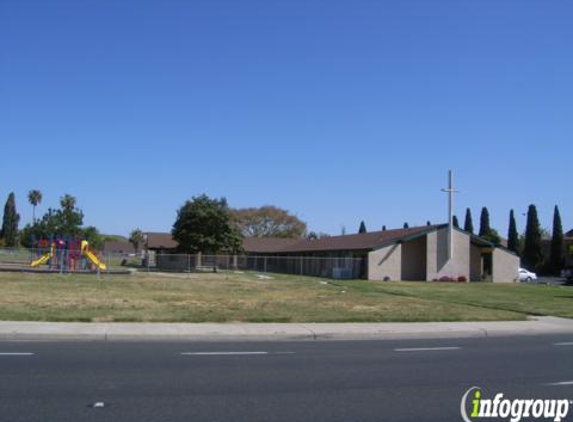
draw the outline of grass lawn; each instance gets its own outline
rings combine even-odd
[[[63,275],[0,273],[0,320],[71,321],[143,321],[166,322],[340,322],[521,320],[530,315],[551,315],[573,317],[573,288],[541,285],[522,285],[431,283],[389,283],[362,281],[332,281],[308,277],[272,275],[273,279],[262,279],[250,273],[172,275],[140,274],[123,276]]]

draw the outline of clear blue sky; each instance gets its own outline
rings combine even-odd
[[[446,197],[440,190],[445,184],[447,168],[455,169],[459,190],[456,212],[462,221],[466,206],[472,209],[476,226],[481,206],[488,205],[494,226],[505,236],[510,207],[517,209],[519,231],[524,229],[523,213],[531,202],[537,204],[543,226],[550,227],[554,204],[560,205],[565,229],[573,229],[573,196],[571,191],[573,144],[573,2],[565,0],[408,1],[320,0],[261,0],[147,1],[85,0],[53,1],[0,0],[0,202],[14,189],[24,224],[32,217],[25,193],[35,187],[45,194],[40,214],[67,192],[76,196],[89,224],[97,225],[103,232],[125,234],[137,226],[145,230],[170,230],[178,207],[193,195],[225,196],[233,208],[274,204],[298,214],[314,230],[337,234],[343,224],[352,233],[364,219],[369,230],[399,226],[406,220],[412,225],[446,221]]]

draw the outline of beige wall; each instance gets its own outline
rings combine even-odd
[[[426,274],[427,280],[438,279],[443,276],[449,276],[456,277],[463,276],[470,280],[470,235],[456,230],[453,231],[454,243],[454,255],[452,260],[448,260],[448,228],[442,228],[427,235],[427,269]]]
[[[471,243],[470,248],[471,257],[470,268],[470,281],[481,281],[482,273],[482,265],[483,265],[481,252],[481,248]]]
[[[421,237],[412,241],[404,242],[402,245],[402,265],[401,263],[402,280],[409,281],[426,281],[426,245],[427,243],[425,235]]]
[[[499,248],[495,248],[493,252],[493,260],[492,281],[495,283],[506,283],[515,282],[518,275],[518,271],[520,263],[519,257],[509,252]]]
[[[401,272],[402,264],[402,244],[395,244],[377,250],[371,251],[368,255],[368,280],[384,280],[385,277],[389,277],[392,280],[401,280],[402,276]]]

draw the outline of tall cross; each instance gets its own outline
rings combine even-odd
[[[453,176],[453,171],[449,169],[448,178],[448,188],[442,189],[442,192],[448,193],[448,259],[452,260],[454,251],[453,232],[453,226],[454,204],[454,194],[460,192],[454,189]]]

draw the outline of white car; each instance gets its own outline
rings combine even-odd
[[[537,277],[536,273],[531,272],[523,268],[519,268],[518,275],[519,273],[519,281],[522,282],[529,282],[536,281]]]

